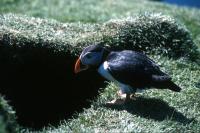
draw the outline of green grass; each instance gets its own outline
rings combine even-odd
[[[1,14],[12,12],[18,15],[7,14],[8,15],[1,15],[0,38],[4,35],[11,38],[11,43],[21,42],[19,46],[26,45],[28,41],[34,46],[38,47],[38,45],[47,48],[54,49],[58,52],[80,53],[82,47],[93,42],[103,42],[110,46],[120,49],[125,48],[144,50],[148,53],[150,57],[158,62],[162,69],[171,75],[174,82],[181,86],[184,89],[179,93],[175,93],[168,90],[149,90],[139,96],[138,100],[127,105],[113,108],[108,108],[102,105],[116,97],[116,92],[118,89],[113,83],[109,83],[106,88],[101,89],[100,94],[97,100],[93,101],[91,107],[76,115],[73,119],[67,120],[62,122],[59,127],[47,127],[40,131],[41,133],[46,132],[52,133],[73,132],[124,132],[194,132],[200,132],[200,103],[199,99],[200,87],[200,79],[199,52],[195,50],[195,45],[200,48],[200,16],[200,10],[196,9],[182,8],[170,5],[154,2],[134,0],[104,0],[100,1],[90,0],[81,1],[77,0],[72,1],[68,0],[49,0],[48,2],[45,0],[2,0],[0,3],[0,10]],[[182,58],[168,58],[174,56],[182,57],[188,54],[197,61],[185,60]],[[145,14],[144,12],[161,12],[162,14],[158,16]],[[151,34],[162,39],[157,42],[150,36]],[[143,42],[137,41],[136,46],[130,41],[139,39]],[[160,54],[150,53],[156,48]],[[45,18],[46,20],[28,17],[31,16]],[[166,27],[159,28],[162,24],[165,21]],[[74,52],[72,46],[77,47]],[[178,40],[178,42],[173,42],[173,39]],[[146,30],[145,29],[153,29],[153,31]],[[20,14],[25,14],[29,16],[19,15]],[[29,132],[26,128],[24,132]],[[160,42],[164,41],[163,46]],[[145,38],[148,41],[145,43]],[[139,35],[141,29],[141,36]],[[55,19],[58,21],[50,20]],[[65,22],[61,23],[57,21]]]
[[[172,16],[182,23],[186,24],[192,34],[195,41],[198,42],[199,47],[199,39],[200,33],[197,27],[199,26],[200,20],[200,12],[198,9],[188,8],[181,8],[174,6],[157,2],[150,2],[146,0],[138,1],[140,0],[114,0],[116,1],[110,0],[101,0],[103,1],[87,0],[83,1],[75,0],[71,1],[67,0],[47,0],[49,1],[43,0],[2,0],[0,3],[0,12],[3,13],[13,12],[17,14],[26,14],[32,16],[44,18],[52,18],[64,22],[72,22],[93,23],[99,23],[118,18],[131,16],[136,13],[148,11],[149,12],[161,12],[167,15]]]
[[[184,62],[181,60],[172,60],[168,58],[164,57],[152,56],[161,66],[161,68],[168,72],[172,77],[175,82],[180,85],[184,89],[179,93],[175,93],[168,90],[148,90],[143,94],[139,96],[138,100],[132,102],[126,105],[113,108],[108,108],[104,106],[106,102],[116,98],[116,91],[119,89],[111,82],[102,93],[101,91],[100,97],[95,101],[93,103],[89,109],[85,109],[83,113],[77,114],[78,116],[68,121],[63,122],[60,127],[56,128],[48,128],[43,130],[44,132],[48,130],[51,133],[59,133],[67,131],[80,132],[93,132],[97,131],[102,132],[175,132],[199,132],[200,130],[199,123],[200,125],[200,111],[199,113],[200,101],[198,100],[200,89],[196,86],[200,80],[199,73],[200,75],[200,70],[199,66],[192,63]]]
[[[2,25],[0,28],[0,34],[2,39],[2,43],[7,43],[12,47],[13,47],[12,43],[16,43],[18,48],[26,48],[27,42],[29,47],[45,47],[49,49],[56,49],[53,51],[61,52],[80,53],[85,45],[89,45],[96,42],[100,42],[104,45],[106,45],[111,49],[129,49],[146,52],[147,53],[161,53],[169,56],[170,57],[185,57],[192,60],[196,60],[198,53],[197,48],[192,39],[187,29],[182,25],[176,22],[175,19],[169,16],[158,13],[142,13],[126,18],[116,19],[100,24],[91,24],[71,23],[67,23],[63,24],[56,21],[51,20],[47,20],[18,15],[16,16],[12,14],[2,15],[0,17],[1,18],[0,22]],[[6,38],[10,38],[9,43]]]

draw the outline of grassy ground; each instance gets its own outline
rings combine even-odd
[[[155,56],[153,57],[161,64],[162,68],[168,71],[172,76],[173,80],[183,88],[183,91],[180,93],[174,93],[170,91],[166,90],[161,91],[153,90],[148,90],[143,94],[139,96],[138,100],[126,105],[112,108],[108,108],[104,106],[105,102],[109,101],[116,97],[115,91],[117,91],[117,87],[111,83],[101,94],[99,98],[91,106],[91,108],[87,109],[82,113],[77,115],[79,116],[69,121],[64,122],[59,128],[52,128],[44,129],[43,132],[48,131],[52,133],[57,132],[59,133],[67,131],[80,132],[140,132],[186,132],[199,132],[200,130],[199,126],[200,122],[200,114],[199,109],[200,103],[198,99],[199,95],[199,88],[197,85],[200,79],[199,77],[200,71],[199,66],[191,63],[181,62],[183,61],[179,60],[174,61],[164,57],[159,58]]]
[[[179,93],[174,93],[167,90],[160,91],[154,90],[148,90],[138,98],[138,100],[124,106],[112,108],[108,108],[103,106],[105,102],[113,99],[116,95],[117,87],[110,82],[107,87],[101,91],[98,99],[92,103],[91,107],[85,110],[72,119],[64,121],[59,127],[47,127],[40,132],[60,133],[68,131],[71,132],[123,132],[123,131],[130,132],[200,132],[200,110],[199,112],[200,104],[199,98],[200,88],[200,67],[198,61],[194,62],[188,60],[167,58],[169,57],[162,55],[149,54],[152,58],[161,65],[162,69],[166,71],[171,75],[173,80],[183,88],[183,91]],[[52,18],[62,22],[74,22],[70,28],[63,27],[71,31],[72,39],[77,35],[73,29],[78,27],[84,27],[83,29],[77,28],[84,33],[88,33],[86,29],[93,29],[101,27],[105,22],[109,23],[116,20],[106,22],[111,19],[119,19],[129,17],[141,12],[143,13],[147,11],[154,12],[161,12],[164,14],[174,17],[178,23],[184,24],[188,29],[192,36],[192,38],[196,45],[200,48],[200,29],[198,28],[200,25],[200,10],[197,9],[181,8],[174,6],[146,1],[132,0],[107,0],[97,1],[93,0],[81,1],[77,0],[73,1],[55,0],[2,0],[0,3],[0,12],[3,13],[13,12],[17,14],[26,14],[30,16],[46,18]],[[79,34],[81,37],[74,43],[82,42],[88,34]],[[55,43],[57,38],[65,38],[66,36],[53,35],[52,39]],[[30,27],[30,31],[22,33],[28,35],[32,31]],[[49,26],[47,25],[44,29],[49,29]],[[40,36],[45,38],[45,33]],[[54,33],[54,29],[49,31]],[[91,25],[87,23],[96,23]],[[193,50],[188,48],[187,51]],[[53,22],[50,24],[54,24],[54,20]],[[71,40],[69,38],[65,40]],[[193,58],[197,58],[195,55]]]

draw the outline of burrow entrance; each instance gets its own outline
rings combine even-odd
[[[1,55],[0,58],[0,93],[4,95],[16,112],[17,118],[18,123],[23,126],[31,128],[36,130],[49,125],[57,126],[61,120],[70,118],[75,112],[79,112],[85,107],[90,107],[90,100],[95,98],[98,94],[98,89],[105,86],[103,79],[95,70],[86,71],[79,74],[75,75],[73,71],[76,57],[65,53],[54,53],[53,50],[41,48],[31,48],[29,47],[25,48],[15,49],[8,47],[1,47],[0,50]]]

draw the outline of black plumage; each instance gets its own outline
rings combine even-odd
[[[152,60],[148,57],[142,53],[134,51],[129,50],[117,51],[110,51],[106,49],[100,45],[90,45],[83,50],[75,65],[74,72],[77,73],[84,70],[91,69],[96,69],[102,76],[108,80],[112,81],[118,85],[120,90],[118,93],[120,97],[124,97],[124,93],[126,95],[124,99],[118,99],[110,102],[107,104],[121,104],[125,103],[130,100],[131,96],[133,96],[135,93],[137,89],[146,89],[150,88],[167,89],[178,92],[182,89],[174,83],[172,82],[171,77],[167,74],[160,70],[159,66]]]
[[[141,53],[133,51],[127,50],[123,50],[125,51],[115,52],[110,52],[107,57],[106,60],[108,62],[109,66],[108,71],[109,69],[110,74],[118,81],[124,84],[130,85],[133,88],[137,88],[141,89],[153,87],[162,89],[167,88],[174,91],[179,91],[182,89],[181,88],[174,84],[171,80],[170,76],[160,70],[159,66],[152,60],[145,55]]]

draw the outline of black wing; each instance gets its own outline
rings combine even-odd
[[[135,88],[140,88],[151,87],[151,83],[155,80],[170,80],[170,77],[159,69],[158,65],[152,60],[143,54],[138,52],[126,50],[119,52],[112,52],[108,55],[107,59],[109,67],[109,70],[112,76],[117,80],[122,83],[130,85]]]

